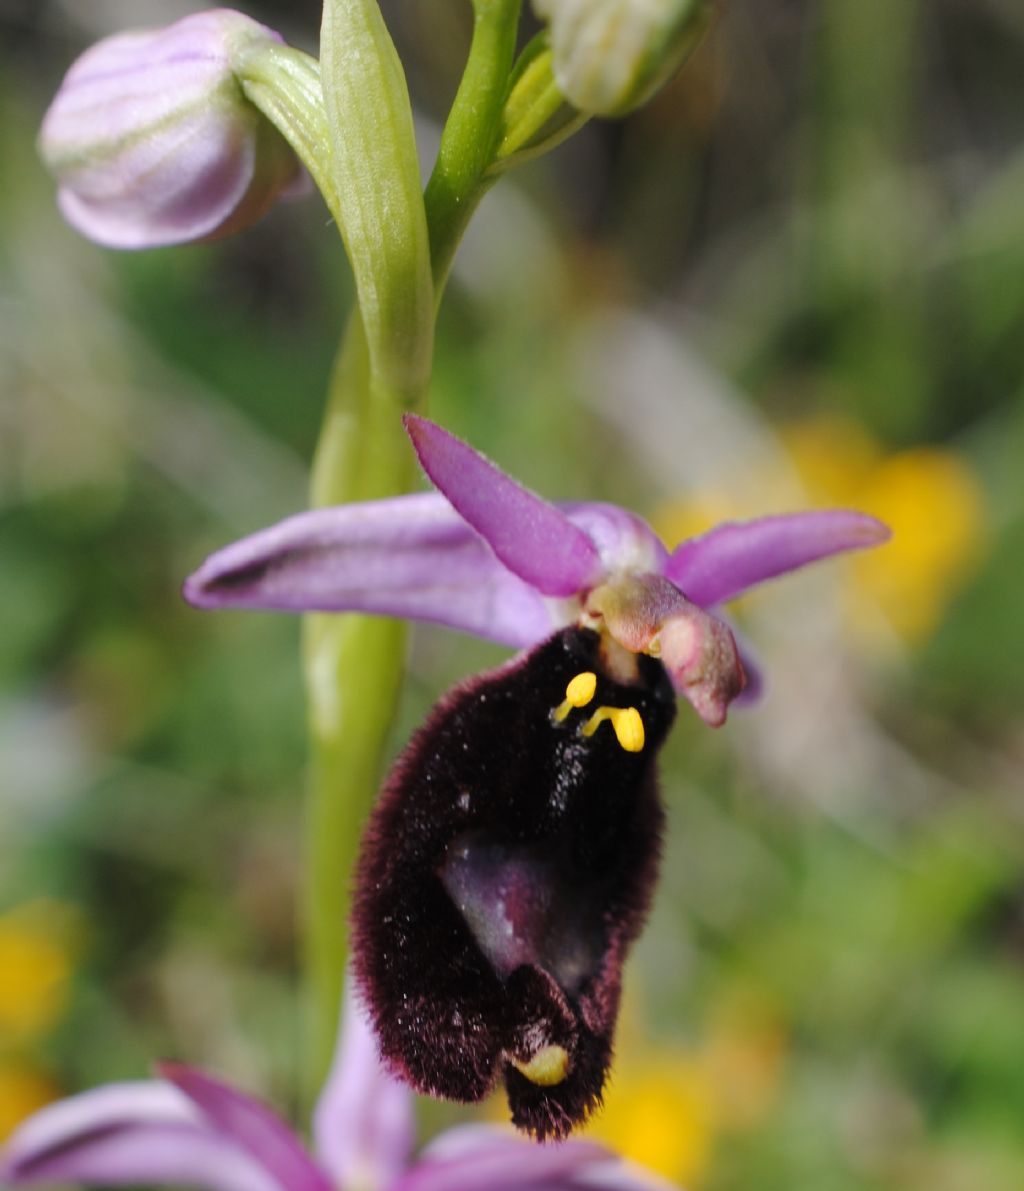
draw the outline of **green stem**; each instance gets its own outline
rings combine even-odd
[[[320,1088],[334,1047],[347,953],[353,875],[361,830],[378,788],[381,767],[400,690],[405,657],[406,625],[400,621],[356,615],[336,616],[315,614],[307,616],[304,628],[304,666],[308,696],[311,758],[307,812],[307,854],[305,899],[310,1095]],[[368,348],[361,321],[357,313],[350,319],[333,372],[327,409],[313,467],[311,499],[315,507],[376,498],[408,490],[414,478],[413,459],[398,416],[409,395],[385,391],[372,375]]]
[[[502,115],[512,68],[522,0],[474,0],[474,30],[466,67],[444,130],[437,159],[424,195],[430,239],[432,272],[438,301],[459,243],[478,204],[494,180],[488,176],[501,135]]]

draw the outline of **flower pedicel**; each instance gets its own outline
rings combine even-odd
[[[405,423],[423,467],[442,495],[415,495],[303,513],[215,554],[186,582],[186,596],[200,606],[370,611],[436,621],[529,649],[490,673],[471,678],[444,697],[396,761],[367,827],[358,868],[354,919],[355,971],[387,1061],[419,1091],[463,1101],[479,1100],[503,1077],[515,1123],[540,1138],[565,1136],[599,1103],[610,1060],[624,958],[646,915],[656,877],[663,813],[656,787],[655,757],[675,717],[677,692],[712,726],[720,725],[748,678],[729,627],[710,609],[760,581],[832,554],[885,541],[886,527],[859,512],[819,511],[721,526],[668,552],[642,519],[613,505],[552,505],[522,487],[467,445],[427,420],[410,415]]]

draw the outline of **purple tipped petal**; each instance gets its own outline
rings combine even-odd
[[[576,526],[562,511],[521,486],[469,446],[430,421],[408,414],[403,420],[426,474],[463,518],[486,540],[502,563],[536,590],[547,596],[571,596],[598,582],[603,570],[598,552],[585,531]]]
[[[421,1160],[389,1191],[526,1191],[530,1189],[552,1191],[601,1187],[621,1191],[648,1191],[652,1188],[665,1188],[664,1183],[623,1163],[601,1146],[588,1141],[573,1141],[537,1145],[496,1126],[468,1125],[451,1130],[437,1138],[426,1150]]]
[[[53,1104],[36,1113],[14,1133],[0,1157],[0,1184],[14,1187],[40,1184],[81,1183],[100,1185],[168,1185],[223,1191],[288,1191],[259,1163],[210,1127],[209,1123],[179,1090],[159,1081],[108,1085]]]
[[[550,634],[554,622],[542,596],[498,563],[489,549],[439,494],[422,494],[301,513],[214,553],[186,582],[183,593],[194,605],[210,608],[242,607],[299,611],[359,611],[436,622],[516,647],[533,644]]]
[[[348,989],[333,1067],[314,1113],[313,1128],[317,1156],[338,1187],[369,1186],[389,1189],[405,1168],[415,1137],[412,1093],[407,1086],[387,1074],[380,1061],[378,1044],[362,1009]]]
[[[193,1102],[209,1121],[214,1130],[246,1152],[288,1191],[331,1191],[331,1183],[313,1162],[294,1133],[265,1105],[200,1071],[182,1064],[158,1063],[158,1072]]]
[[[889,539],[890,531],[883,523],[863,513],[845,510],[822,510],[795,514],[772,516],[745,522],[726,523],[697,538],[684,541],[671,555],[664,574],[695,603],[708,607],[734,598],[758,583],[837,553],[877,545]]]

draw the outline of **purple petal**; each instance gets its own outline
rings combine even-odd
[[[837,553],[877,545],[890,538],[889,528],[871,516],[849,510],[821,510],[720,525],[702,536],[682,542],[669,558],[664,574],[695,603],[708,607],[734,598],[758,583]]]
[[[314,1113],[313,1128],[317,1156],[338,1187],[372,1186],[388,1189],[405,1168],[415,1137],[413,1095],[407,1086],[389,1075],[380,1062],[378,1044],[361,1006],[354,999],[349,988],[333,1067]]]
[[[457,511],[484,538],[504,565],[543,595],[569,597],[599,581],[602,571],[599,554],[589,537],[560,510],[518,484],[479,453],[431,421],[409,414],[403,420],[426,474]]]
[[[311,1159],[294,1133],[265,1105],[204,1073],[180,1063],[160,1063],[157,1070],[192,1101],[209,1121],[214,1131],[236,1144],[289,1191],[331,1191],[331,1183]]]
[[[497,1126],[469,1125],[451,1130],[437,1138],[426,1150],[421,1159],[391,1191],[502,1191],[539,1186],[571,1186],[570,1176],[608,1157],[607,1151],[597,1144],[584,1141],[538,1144]]]
[[[437,1138],[426,1150],[421,1160],[389,1191],[551,1191],[602,1187],[622,1191],[648,1191],[665,1188],[666,1184],[652,1175],[629,1166],[598,1144],[580,1140],[540,1145],[496,1126],[468,1125],[451,1130]]]
[[[497,561],[486,545],[439,494],[432,493],[335,507],[299,514],[214,553],[186,582],[183,593],[192,604],[209,608],[242,607],[299,611],[358,611],[436,622],[516,647],[534,644],[552,632],[553,618],[541,596]]]
[[[140,1184],[185,1186],[220,1191],[288,1191],[263,1166],[209,1126],[208,1122],[176,1088],[161,1082],[111,1084],[55,1103],[34,1114],[11,1137],[0,1158],[0,1183],[6,1186],[65,1183],[108,1185]]]

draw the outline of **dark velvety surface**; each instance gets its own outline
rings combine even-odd
[[[598,1103],[607,1071],[619,999],[622,962],[646,915],[656,874],[663,815],[656,787],[655,756],[675,716],[676,697],[659,662],[640,657],[638,684],[625,686],[603,673],[596,632],[568,628],[498,670],[474,678],[447,694],[397,760],[369,823],[358,867],[354,930],[356,975],[377,1026],[385,1059],[420,1091],[462,1101],[484,1097],[503,1071],[515,1124],[541,1137],[563,1136]],[[645,747],[638,753],[625,752],[608,722],[586,739],[578,729],[599,706],[637,707],[645,727]],[[509,1061],[527,1062],[542,1045],[563,1046],[570,1059],[569,1073],[561,1083],[544,1088],[528,1081]],[[551,718],[573,676],[589,669],[599,676],[594,699],[559,723]]]

